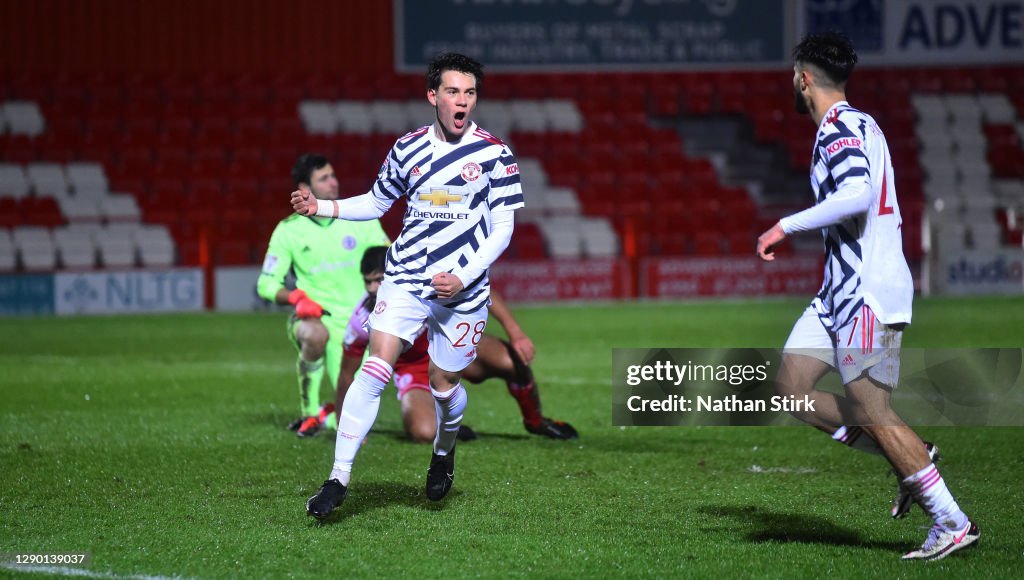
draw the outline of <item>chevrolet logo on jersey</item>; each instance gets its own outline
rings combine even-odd
[[[463,194],[453,194],[444,189],[435,189],[430,189],[430,193],[419,193],[417,198],[421,201],[430,201],[430,207],[449,207],[449,202],[454,203],[461,203],[463,198]]]

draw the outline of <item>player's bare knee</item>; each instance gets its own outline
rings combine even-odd
[[[433,443],[436,432],[436,421],[414,421],[406,424],[406,432],[409,439],[415,443]]]
[[[811,393],[817,383],[831,368],[828,364],[810,356],[794,354],[785,354],[782,359],[779,371],[776,377],[775,388],[777,395],[802,397]]]
[[[301,346],[303,358],[310,360],[315,360],[323,356],[330,334],[326,327],[319,321],[307,320],[303,321],[297,333],[297,337]]]
[[[792,396],[799,397],[807,394],[814,388],[814,384],[802,377],[784,363],[776,378],[775,385],[775,394],[782,396]]]
[[[429,375],[431,386],[434,390],[441,392],[445,392],[452,389],[455,385],[459,383],[461,378],[460,373],[452,372],[441,369],[431,362],[429,369]]]

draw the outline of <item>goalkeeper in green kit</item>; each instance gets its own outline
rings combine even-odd
[[[388,245],[390,241],[377,220],[359,222],[294,214],[279,222],[272,234],[257,285],[258,294],[264,299],[280,304],[292,304],[295,310],[288,323],[288,334],[299,353],[297,365],[302,415],[288,426],[301,437],[314,436],[322,427],[334,428],[333,403],[320,407],[320,387],[325,370],[333,392],[326,401],[333,401],[341,364],[342,344],[350,315],[362,299],[365,291],[360,276],[360,261],[365,250],[371,246]],[[291,175],[295,187],[307,190],[320,199],[338,199],[339,184],[333,168],[324,156],[304,153],[295,163]],[[297,287],[292,290],[284,285],[289,271],[294,271]]]

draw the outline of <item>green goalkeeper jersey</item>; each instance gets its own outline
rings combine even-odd
[[[349,316],[365,293],[360,271],[360,261],[367,247],[389,245],[390,241],[377,220],[355,222],[337,219],[309,217],[294,214],[279,222],[272,234],[257,285],[257,292],[262,298],[274,302],[276,294],[284,285],[289,270],[294,269],[297,287],[305,291],[309,297],[331,312],[331,317],[324,317],[324,322],[345,325]]]

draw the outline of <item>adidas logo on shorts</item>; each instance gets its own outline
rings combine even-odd
[[[853,357],[849,354],[848,353],[844,359],[843,358],[842,365],[845,366],[851,366],[856,364],[856,362]]]

